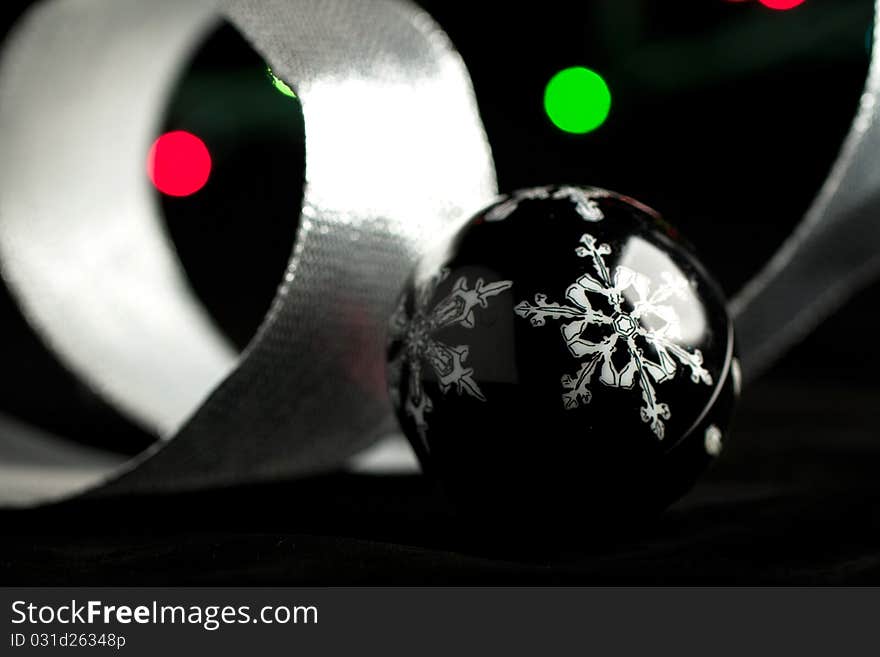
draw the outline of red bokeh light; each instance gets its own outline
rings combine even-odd
[[[804,3],[806,0],[758,0],[761,4],[769,8],[777,10],[787,10],[792,9]]]
[[[203,141],[198,137],[186,131],[173,131],[164,134],[155,141],[149,150],[147,164],[148,175],[157,189],[166,195],[179,197],[188,196],[200,190],[206,183],[210,175],[212,163],[209,151]]]

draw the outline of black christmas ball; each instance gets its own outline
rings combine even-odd
[[[627,197],[596,188],[553,186],[518,191],[494,203],[418,264],[389,323],[388,381],[400,423],[428,473],[438,477],[458,507],[480,521],[527,527],[542,523],[581,532],[603,524],[656,514],[686,492],[721,449],[740,383],[732,326],[721,291],[675,230],[654,211]]]

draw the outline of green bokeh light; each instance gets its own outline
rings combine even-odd
[[[583,134],[593,131],[602,125],[609,115],[611,104],[611,93],[604,79],[594,71],[583,67],[571,67],[558,72],[550,79],[545,90],[544,99],[545,110],[552,123],[562,131],[577,134]]]
[[[285,96],[292,98],[296,98],[296,95],[292,88],[281,79],[274,74],[271,68],[267,67],[266,71],[274,87]]]

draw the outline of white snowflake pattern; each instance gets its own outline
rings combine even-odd
[[[652,292],[651,279],[625,266],[616,267],[612,275],[603,257],[612,253],[608,244],[600,244],[591,234],[583,234],[576,252],[579,257],[591,258],[596,277],[586,272],[564,294],[571,305],[548,302],[546,294],[536,294],[534,304],[523,300],[514,310],[519,316],[529,319],[534,327],[543,326],[548,318],[562,320],[561,334],[573,357],[586,359],[576,374],[562,376],[563,400],[566,409],[573,409],[592,400],[590,385],[596,369],[600,368],[599,381],[607,387],[630,389],[638,382],[642,396],[641,418],[661,441],[665,435],[664,421],[671,417],[670,406],[657,400],[655,385],[674,379],[677,371],[677,361],[690,370],[691,381],[712,385],[712,377],[703,366],[703,357],[699,350],[688,351],[675,341],[680,338],[680,322],[675,309],[665,303],[673,296],[681,297],[689,284],[682,277],[661,273],[662,283]],[[599,342],[591,342],[584,337],[590,326],[608,327],[612,331]],[[626,347],[629,358],[622,370],[615,365],[613,358],[620,344]],[[612,312],[607,313],[594,307],[590,299],[591,294],[602,299]],[[642,344],[652,347],[656,354],[656,363],[646,356]]]
[[[571,186],[563,186],[558,188],[546,187],[539,187],[520,190],[514,193],[491,209],[485,216],[485,220],[489,222],[500,221],[508,218],[519,206],[520,202],[528,200],[558,200],[567,199],[575,204],[575,210],[585,221],[596,222],[604,220],[604,214],[597,204],[596,199],[607,197],[611,194],[605,190],[595,189],[587,189]]]
[[[455,325],[470,329],[475,326],[475,309],[488,307],[488,299],[510,289],[513,281],[501,281],[486,283],[480,277],[471,290],[465,277],[458,278],[449,294],[429,309],[429,304],[439,284],[449,276],[449,270],[445,268],[416,292],[412,317],[407,317],[405,298],[402,299],[390,322],[390,341],[402,341],[402,348],[389,364],[391,388],[396,403],[400,403],[398,389],[404,364],[408,365],[408,391],[404,406],[405,412],[413,419],[424,447],[427,451],[426,433],[429,427],[425,415],[433,409],[433,403],[426,393],[422,383],[422,369],[426,366],[432,369],[437,378],[441,392],[445,394],[454,386],[458,394],[466,394],[480,401],[487,401],[473,376],[474,370],[464,365],[470,351],[467,345],[450,346],[434,338],[438,330]]]

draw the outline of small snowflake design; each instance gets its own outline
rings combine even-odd
[[[611,388],[632,389],[638,384],[642,401],[640,416],[659,440],[664,439],[665,421],[671,417],[670,406],[658,400],[656,386],[676,377],[678,363],[689,369],[692,383],[712,385],[712,377],[703,366],[703,357],[699,350],[690,351],[679,345],[680,323],[675,309],[666,303],[674,296],[682,298],[689,284],[683,278],[666,273],[661,274],[662,283],[652,291],[652,281],[646,276],[627,267],[619,266],[610,272],[604,257],[613,253],[609,245],[600,243],[590,234],[584,234],[575,252],[578,257],[591,259],[595,275],[587,272],[566,290],[567,304],[549,302],[546,294],[535,294],[534,304],[524,300],[516,306],[515,312],[536,327],[545,326],[547,319],[560,320],[562,337],[571,355],[584,360],[576,374],[562,376],[563,402],[566,409],[574,409],[592,400],[592,379],[598,369],[600,383]],[[607,334],[597,343],[584,338],[590,327],[605,327]],[[614,362],[624,360],[614,355],[621,349],[627,351],[626,364],[621,368]],[[655,361],[645,355],[645,346],[653,348]],[[597,302],[606,309],[596,308]]]
[[[486,213],[485,218],[486,222],[493,222],[505,220],[517,210],[521,202],[532,200],[567,200],[574,204],[575,210],[585,222],[598,222],[604,219],[604,214],[596,202],[597,199],[609,197],[610,193],[604,190],[596,189],[587,189],[570,186],[563,186],[556,188],[544,186],[520,190],[507,197]]]
[[[459,395],[465,394],[484,403],[486,399],[473,376],[474,370],[465,365],[470,350],[467,345],[450,346],[434,337],[437,331],[455,325],[470,329],[475,326],[475,311],[479,308],[487,308],[490,299],[511,288],[513,283],[507,280],[487,283],[480,277],[471,289],[465,276],[458,278],[449,294],[429,308],[430,302],[437,288],[449,275],[449,270],[445,268],[416,292],[413,314],[408,318],[403,298],[391,319],[390,340],[402,342],[402,348],[389,365],[392,394],[396,398],[404,364],[408,369],[408,391],[403,410],[413,419],[424,447],[428,449],[426,438],[428,425],[425,415],[433,409],[433,403],[426,393],[422,383],[423,368],[430,368],[437,378],[441,392],[445,395],[453,386]]]

